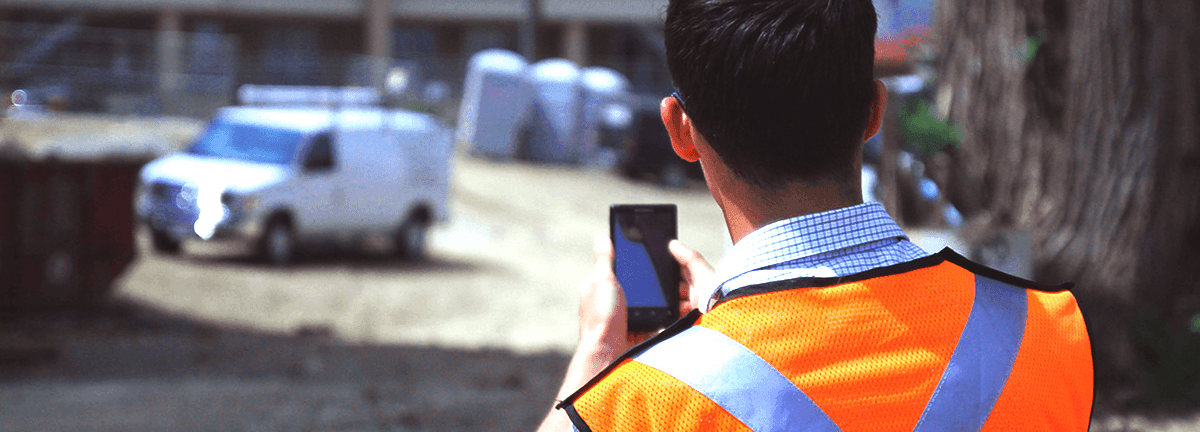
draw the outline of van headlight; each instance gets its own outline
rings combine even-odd
[[[226,207],[229,212],[243,214],[252,212],[258,203],[256,198],[252,195],[235,193],[226,191],[222,193],[220,201],[222,205]]]

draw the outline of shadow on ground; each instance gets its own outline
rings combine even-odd
[[[315,253],[308,252],[298,254],[290,264],[281,268],[270,265],[252,256],[202,254],[168,257],[167,259],[189,260],[195,263],[236,268],[258,268],[266,270],[312,270],[316,271],[337,270],[349,270],[359,273],[403,273],[407,274],[431,272],[475,272],[487,269],[484,263],[450,259],[439,257],[427,257],[419,261],[408,260],[394,255],[351,250],[343,251]]]
[[[175,315],[124,299],[87,311],[26,313],[6,316],[0,326],[0,426],[6,430],[533,430],[547,412],[569,359],[558,353],[522,355],[500,350],[463,350],[432,347],[349,344],[336,339],[328,329],[307,327],[290,334],[272,334]]]

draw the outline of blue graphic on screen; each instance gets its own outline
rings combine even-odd
[[[647,249],[647,245],[643,243],[643,237],[637,224],[621,225],[623,217],[617,217],[614,244],[616,258],[615,271],[618,282],[622,287],[629,307],[659,307],[666,306],[666,300],[651,256]],[[665,251],[666,245],[656,245]]]

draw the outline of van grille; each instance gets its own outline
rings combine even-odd
[[[165,182],[155,182],[150,184],[149,197],[151,207],[150,214],[153,223],[161,228],[180,225],[187,226],[193,224],[198,216],[198,212],[194,204],[194,197],[190,199],[182,194],[184,186]]]

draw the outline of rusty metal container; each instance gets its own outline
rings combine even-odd
[[[133,198],[138,173],[145,160],[64,161],[51,159],[42,161],[16,160],[0,160],[0,305],[12,312],[70,307],[85,307],[95,305],[111,291],[113,282],[135,257]]]
[[[0,312],[7,312],[95,305],[111,291],[113,282],[135,257],[133,195],[140,168],[155,157],[181,149],[203,126],[203,120],[178,117],[147,117],[68,113],[15,113],[10,110],[0,120]]]

